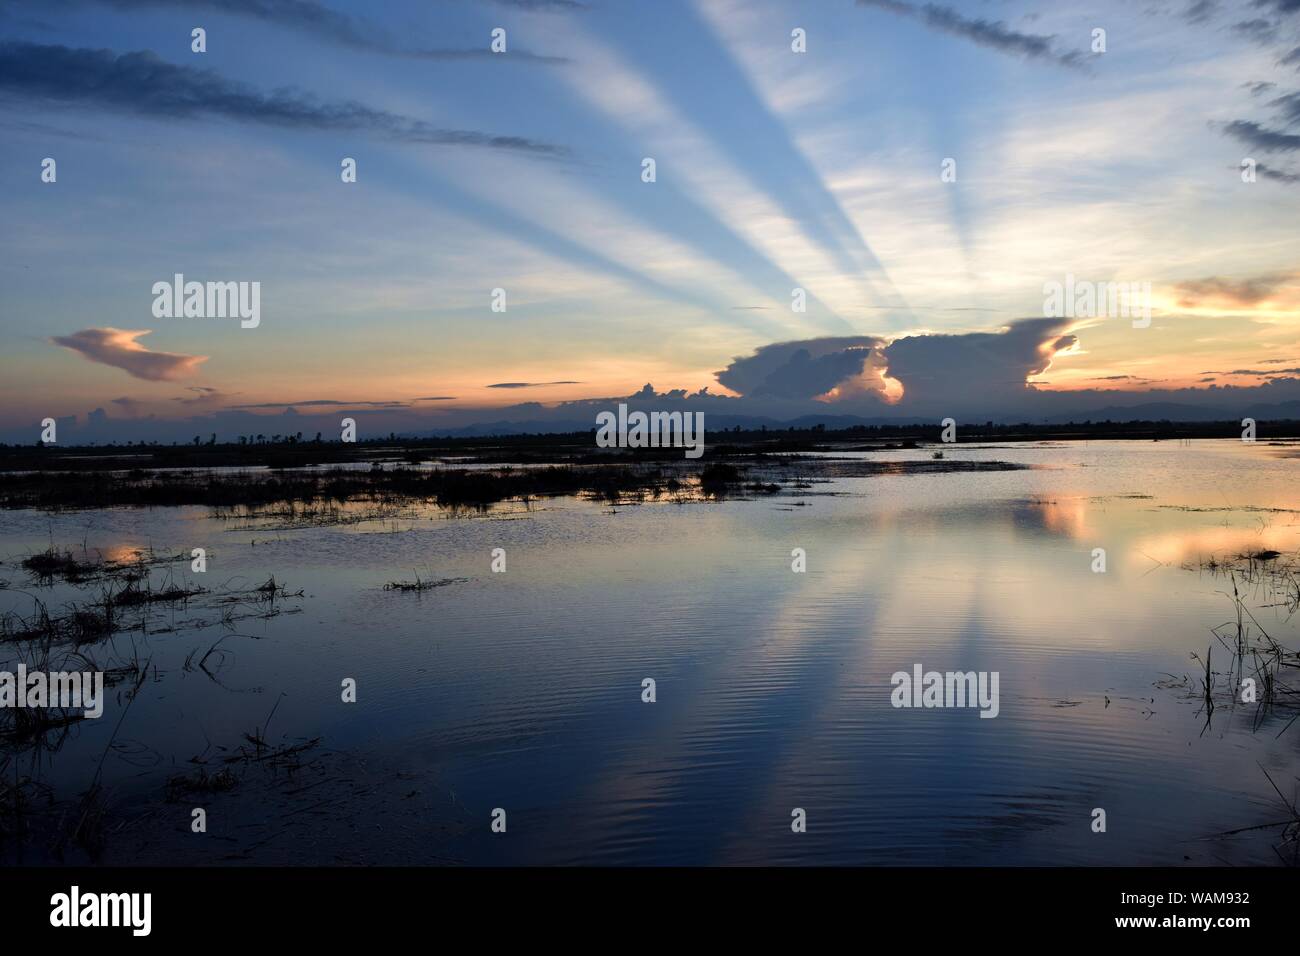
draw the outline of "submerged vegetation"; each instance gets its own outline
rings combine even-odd
[[[1029,466],[998,461],[937,459],[897,461],[760,454],[701,466],[685,460],[584,465],[460,467],[384,466],[287,471],[83,471],[0,473],[0,508],[57,510],[115,507],[208,506],[227,516],[285,516],[290,527],[300,522],[333,523],[324,516],[339,505],[358,503],[394,509],[421,502],[451,509],[487,509],[501,501],[568,496],[615,502],[671,496],[675,498],[741,496],[750,490],[768,494],[785,486],[802,488],[815,479],[945,472],[1018,470]],[[65,576],[87,573],[72,558],[51,553],[40,557],[42,571]]]

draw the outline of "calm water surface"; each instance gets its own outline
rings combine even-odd
[[[118,635],[113,649],[150,657],[159,670],[130,708],[103,772],[119,807],[143,806],[190,757],[262,725],[274,705],[277,740],[321,736],[331,749],[373,756],[377,766],[419,769],[436,782],[436,801],[465,826],[451,837],[428,834],[429,858],[505,864],[1276,864],[1276,830],[1210,840],[1214,834],[1281,818],[1264,769],[1292,797],[1300,764],[1300,723],[1281,735],[1282,717],[1253,728],[1254,708],[1219,706],[1210,723],[1187,690],[1155,686],[1168,676],[1197,675],[1214,627],[1235,618],[1227,580],[1194,568],[1202,559],[1269,547],[1293,556],[1300,548],[1300,461],[1294,448],[1207,441],[1179,443],[1016,444],[948,449],[947,458],[1025,462],[1030,470],[845,479],[755,500],[610,506],[565,498],[468,517],[427,508],[397,520],[289,530],[214,518],[203,508],[2,514],[0,609],[30,614],[34,595],[54,607],[86,596],[73,587],[37,588],[17,565],[24,555],[54,545],[116,556],[146,546],[165,553],[207,547],[208,574],[175,573],[209,587],[252,587],[271,575],[304,597],[284,601],[288,613],[222,627],[191,608],[157,612],[161,633]],[[972,710],[903,710],[889,706],[890,675],[920,662],[926,669],[1000,672],[1000,716],[988,721]],[[111,701],[104,720],[83,723],[59,751],[41,758],[48,783],[73,794],[86,786],[122,711]],[[1262,626],[1294,651],[1300,623],[1261,591],[1246,599]],[[218,680],[183,664],[226,634]],[[458,579],[421,594],[383,591],[384,582],[417,577]],[[400,837],[374,825],[374,860]],[[181,858],[198,863],[218,851],[192,841]],[[488,832],[494,807],[508,810],[507,834]],[[340,680],[358,681],[358,703],[340,703]],[[790,832],[792,807],[808,811],[807,833]],[[507,550],[507,573],[489,572],[492,548]],[[1107,833],[1090,832],[1092,808],[1107,810]],[[807,573],[791,573],[791,549],[807,550]],[[644,677],[656,679],[657,703],[640,702]],[[917,450],[872,454],[895,461],[930,457]],[[1092,573],[1094,547],[1107,549],[1107,573]],[[426,836],[405,828],[405,860]]]

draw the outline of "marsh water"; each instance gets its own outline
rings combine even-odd
[[[101,765],[107,811],[107,862],[461,862],[475,864],[1278,864],[1276,827],[1219,835],[1288,818],[1271,781],[1293,800],[1300,766],[1300,727],[1224,696],[1210,715],[1199,693],[1206,648],[1227,658],[1210,629],[1236,619],[1231,577],[1205,569],[1207,561],[1271,548],[1286,557],[1300,550],[1300,463],[1296,446],[1199,441],[1040,443],[948,447],[946,457],[1022,463],[1024,470],[847,478],[740,500],[617,504],[562,498],[463,513],[420,506],[395,517],[320,526],[273,519],[247,522],[193,507],[0,513],[0,609],[30,615],[38,598],[51,609],[85,598],[84,586],[38,583],[19,568],[23,556],[51,547],[107,556],[207,550],[206,574],[176,562],[165,573],[216,591],[256,587],[271,576],[287,589],[268,614],[225,615],[192,604],[151,608],[148,625],[104,642],[120,658],[148,659],[151,673],[133,700],[111,695],[103,719],[78,723],[52,747],[13,756],[59,797],[76,798]],[[319,738],[314,779],[282,768],[271,783],[247,775],[228,790],[163,799],[169,777],[218,766],[258,727],[277,745]],[[926,670],[999,672],[1000,713],[992,720],[971,709],[901,709],[890,706],[891,675],[920,663]],[[1258,626],[1293,651],[1300,646],[1300,618],[1262,584],[1238,584]],[[930,458],[928,449],[861,453],[882,461]],[[427,591],[384,590],[388,581],[445,580]],[[191,808],[207,809],[208,833],[191,833]],[[791,832],[792,809],[806,810],[807,832]],[[506,810],[506,833],[491,832],[493,809]],[[356,703],[341,701],[343,679],[356,680]],[[0,645],[0,669],[16,661],[13,645]],[[1106,833],[1093,832],[1094,808],[1106,810]],[[791,571],[795,548],[806,551],[806,572]],[[490,570],[496,548],[505,549],[505,573]],[[644,678],[655,680],[655,702],[642,702]]]

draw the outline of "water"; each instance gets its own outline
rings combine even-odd
[[[176,577],[214,588],[250,588],[270,576],[304,596],[276,602],[287,613],[222,626],[198,608],[155,611],[170,632],[116,636],[113,648],[150,658],[158,670],[129,708],[103,771],[117,813],[162,813],[178,836],[152,839],[135,827],[109,843],[112,863],[143,859],[161,843],[172,862],[213,862],[246,842],[239,823],[261,811],[273,844],[243,854],[242,862],[331,862],[330,837],[283,825],[279,798],[213,794],[158,809],[167,776],[193,769],[191,755],[228,753],[276,707],[269,734],[279,742],[320,736],[328,752],[362,761],[336,799],[368,861],[506,864],[1276,864],[1277,829],[1212,839],[1215,834],[1285,818],[1264,771],[1292,798],[1300,765],[1300,723],[1278,737],[1290,715],[1253,727],[1254,708],[1223,700],[1210,721],[1188,689],[1155,686],[1170,675],[1198,680],[1202,666],[1188,655],[1218,645],[1209,629],[1235,618],[1228,579],[1195,569],[1202,559],[1265,548],[1300,551],[1296,448],[1204,440],[1188,443],[1015,444],[948,449],[947,456],[1029,463],[1031,470],[853,478],[753,500],[615,507],[565,498],[468,517],[427,507],[388,521],[278,531],[214,518],[204,508],[3,514],[0,608],[30,613],[34,593],[54,606],[77,597],[77,588],[37,589],[16,562],[50,544],[115,554],[150,545],[161,552],[209,550],[205,576],[176,564]],[[894,709],[889,676],[919,663],[926,669],[999,672],[1000,716],[981,720],[973,709]],[[119,700],[41,760],[43,778],[60,793],[84,790],[123,711]],[[1300,623],[1257,588],[1246,602],[1270,635],[1295,651]],[[194,838],[174,818],[206,805],[224,840]],[[222,637],[216,678],[183,665]],[[424,593],[384,591],[388,580],[456,579]],[[420,778],[420,794],[397,826],[408,776]],[[493,808],[507,810],[507,833],[489,831]],[[341,680],[357,680],[357,703],[340,701]],[[506,549],[507,572],[489,571],[493,548]],[[888,461],[930,457],[916,450],[873,454]],[[807,573],[791,573],[793,548],[806,549]],[[807,811],[807,833],[790,831],[794,807]],[[1091,832],[1094,807],[1106,810],[1107,832]],[[1094,548],[1106,549],[1107,573],[1093,573]],[[641,702],[645,677],[656,680],[656,703]]]

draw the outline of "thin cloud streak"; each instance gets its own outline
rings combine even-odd
[[[369,107],[353,101],[328,103],[291,88],[264,95],[248,85],[229,81],[214,71],[170,64],[148,50],[117,55],[112,51],[10,41],[0,45],[0,90],[21,96],[165,118],[215,117],[292,129],[366,132],[393,140],[416,144],[487,147],[554,157],[568,154],[563,147],[522,137],[498,135],[477,131],[440,128],[422,120]]]
[[[1055,36],[1023,33],[1009,28],[1004,22],[965,17],[951,8],[929,2],[919,7],[894,0],[856,0],[859,6],[876,8],[901,16],[916,19],[937,30],[970,40],[976,44],[1028,59],[1046,60],[1071,68],[1082,68],[1086,61],[1084,55],[1078,51],[1062,52],[1055,49]]]

